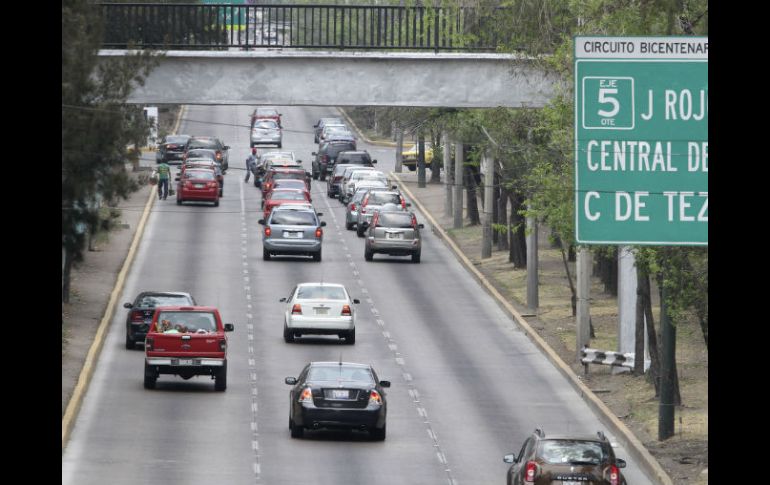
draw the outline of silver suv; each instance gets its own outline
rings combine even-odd
[[[363,223],[366,227],[367,232],[365,242],[365,250],[364,254],[366,261],[372,261],[374,253],[382,253],[401,256],[411,255],[413,263],[419,263],[421,255],[421,244],[420,229],[424,228],[424,224],[418,224],[414,213],[388,207],[384,207],[374,212],[371,223]]]
[[[358,237],[364,237],[364,233],[366,229],[364,222],[371,223],[374,212],[387,204],[393,205],[393,210],[404,210],[412,204],[407,204],[400,192],[396,190],[368,192],[363,198],[358,209],[356,223]]]
[[[312,256],[314,261],[321,261],[322,257],[323,228],[327,223],[318,219],[323,213],[316,213],[312,207],[300,206],[293,207],[289,206],[279,206],[274,208],[267,220],[260,219],[259,224],[264,225],[263,242],[263,260],[270,260],[272,255],[278,254],[299,255],[305,255]]]

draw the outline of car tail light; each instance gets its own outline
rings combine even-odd
[[[270,187],[271,187],[272,183],[269,182],[265,184],[265,188],[266,190],[265,189],[266,192],[269,191]]]
[[[412,217],[412,221],[411,224],[413,228],[416,228],[417,226],[417,222],[416,217],[413,213]]]
[[[272,232],[270,227],[266,227],[264,231],[265,236],[270,237]]]
[[[305,387],[302,391],[299,398],[299,402],[311,403],[313,402],[312,395],[312,389],[309,387]]]
[[[131,316],[131,320],[135,322],[143,322],[144,320],[143,312],[141,311],[134,311]]]
[[[226,349],[226,341],[225,339],[221,339],[220,341],[219,339],[219,345],[220,351],[224,352]]]
[[[345,304],[344,306],[343,304],[341,315],[351,316],[352,315],[351,310],[349,305]]]
[[[382,399],[380,395],[376,390],[372,390],[370,393],[369,404],[382,404]]]
[[[405,198],[403,197],[401,197],[401,204],[403,209],[406,209],[406,205]]]
[[[360,209],[361,214],[365,214],[366,212],[365,206],[362,205]]]
[[[209,182],[208,184],[208,188],[217,188],[219,186],[218,182]]]
[[[525,472],[525,477],[524,479],[525,483],[534,483],[537,471],[537,465],[535,461],[528,461],[526,465]]]
[[[222,156],[222,154],[219,150],[218,152],[217,150],[216,155],[217,160],[221,160]]]
[[[320,238],[323,234],[322,228],[318,227],[315,232],[315,236],[316,238]]]
[[[191,181],[187,180],[186,182],[185,180],[184,187],[187,188],[189,188],[188,189],[193,187],[193,185]]]
[[[152,351],[154,347],[154,338],[147,337],[145,341],[145,350],[148,351]]]
[[[611,465],[609,469],[609,480],[611,485],[618,485],[619,483],[619,470],[617,466],[613,465]]]
[[[300,304],[294,304],[292,308],[292,315],[301,315],[302,313],[302,309]]]
[[[356,211],[356,207],[355,203],[351,203],[351,211]]]

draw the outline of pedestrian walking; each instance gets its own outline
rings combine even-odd
[[[246,170],[245,183],[248,183],[250,177],[252,173],[256,168],[257,158],[257,148],[252,148],[251,154],[246,160]],[[256,178],[256,173],[254,175]]]
[[[161,199],[165,200],[167,198],[169,189],[170,167],[165,161],[157,165],[158,181],[158,194],[159,200]]]

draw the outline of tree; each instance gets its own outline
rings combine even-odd
[[[145,53],[99,62],[97,53],[102,40],[103,28],[99,7],[84,0],[63,0],[62,7],[62,242],[64,260],[63,267],[62,302],[69,302],[69,275],[73,263],[82,259],[86,228],[98,222],[98,209],[94,203],[98,196],[110,201],[118,197],[126,198],[137,187],[124,169],[127,158],[126,145],[141,143],[150,130],[140,107],[124,104],[135,82],[141,85],[154,64],[153,55]]]

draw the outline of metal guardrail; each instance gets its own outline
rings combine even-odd
[[[503,41],[494,27],[511,11],[499,7],[482,9],[472,8],[328,5],[159,4],[132,3],[100,3],[105,21],[105,34],[102,47],[109,49],[208,49],[305,48],[330,49],[466,51],[495,51]]]
[[[596,364],[625,367],[630,369],[634,369],[635,353],[624,353],[600,350],[583,347],[581,350],[581,361],[584,366],[584,373],[588,375],[588,364]],[[650,360],[644,360],[644,371],[646,372],[650,365]]]

